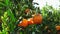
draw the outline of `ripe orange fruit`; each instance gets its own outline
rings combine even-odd
[[[21,21],[19,25],[18,23],[18,26],[27,27],[28,25],[28,20],[24,19],[23,18],[22,23]]]
[[[33,22],[36,24],[41,24],[42,22],[42,18],[41,14],[36,14],[33,18]]]
[[[29,13],[30,11],[30,9],[26,9],[25,12],[25,13]]]
[[[60,30],[60,26],[58,24],[56,27],[56,30]]]
[[[28,22],[29,25],[34,24],[33,19],[34,18],[30,18],[29,17]]]

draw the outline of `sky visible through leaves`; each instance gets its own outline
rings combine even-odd
[[[53,6],[53,7],[58,9],[60,4],[60,1],[58,0],[35,0],[32,2],[36,2],[40,5],[34,5],[35,7],[38,6],[41,8],[46,5],[46,3],[51,6]]]

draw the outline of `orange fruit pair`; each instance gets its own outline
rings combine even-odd
[[[41,14],[37,14],[32,17],[34,18],[30,18],[29,24],[41,24],[42,22],[42,15]]]
[[[36,15],[32,17],[34,18],[30,18],[27,20],[28,19],[23,19],[21,23],[20,21],[20,25],[19,23],[18,26],[27,27],[28,25],[35,24],[41,24],[42,22],[42,16],[39,14]]]
[[[27,27],[29,25],[33,24],[32,18],[28,19],[27,21],[27,19],[23,19],[18,25],[18,26]]]

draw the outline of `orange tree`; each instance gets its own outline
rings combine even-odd
[[[2,31],[0,31],[1,34],[56,34],[56,32],[59,33],[58,31],[60,30],[60,25],[59,27],[60,23],[60,15],[59,17],[60,13],[59,10],[54,9],[52,6],[49,6],[47,5],[40,10],[40,9],[33,6],[35,4],[39,5],[37,3],[33,3],[33,0],[3,0],[5,1],[1,0],[0,0],[1,1],[0,4],[1,9],[0,7],[1,11],[0,9],[1,12],[0,13],[1,18],[2,22],[1,20],[2,24]],[[32,20],[29,19],[33,18],[32,19]],[[33,23],[33,24],[32,25],[32,23]]]

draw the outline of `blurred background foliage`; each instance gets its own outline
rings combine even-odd
[[[57,10],[55,9],[51,6],[47,5],[45,6],[41,9],[38,7],[34,7],[33,5],[35,4],[40,5],[37,3],[33,3],[33,0],[0,0],[0,31],[1,29],[0,34],[56,34],[57,32],[56,28],[54,28],[58,25],[60,25],[60,10]],[[39,13],[42,14],[43,18],[43,20],[42,24],[37,25],[33,24],[35,25],[30,25],[27,27],[26,28],[18,27],[17,24],[24,18],[29,19],[27,18],[33,17],[31,16],[35,13]],[[30,13],[27,13],[26,15],[25,11],[26,9],[30,9]],[[47,29],[45,29],[46,27],[47,25]]]

